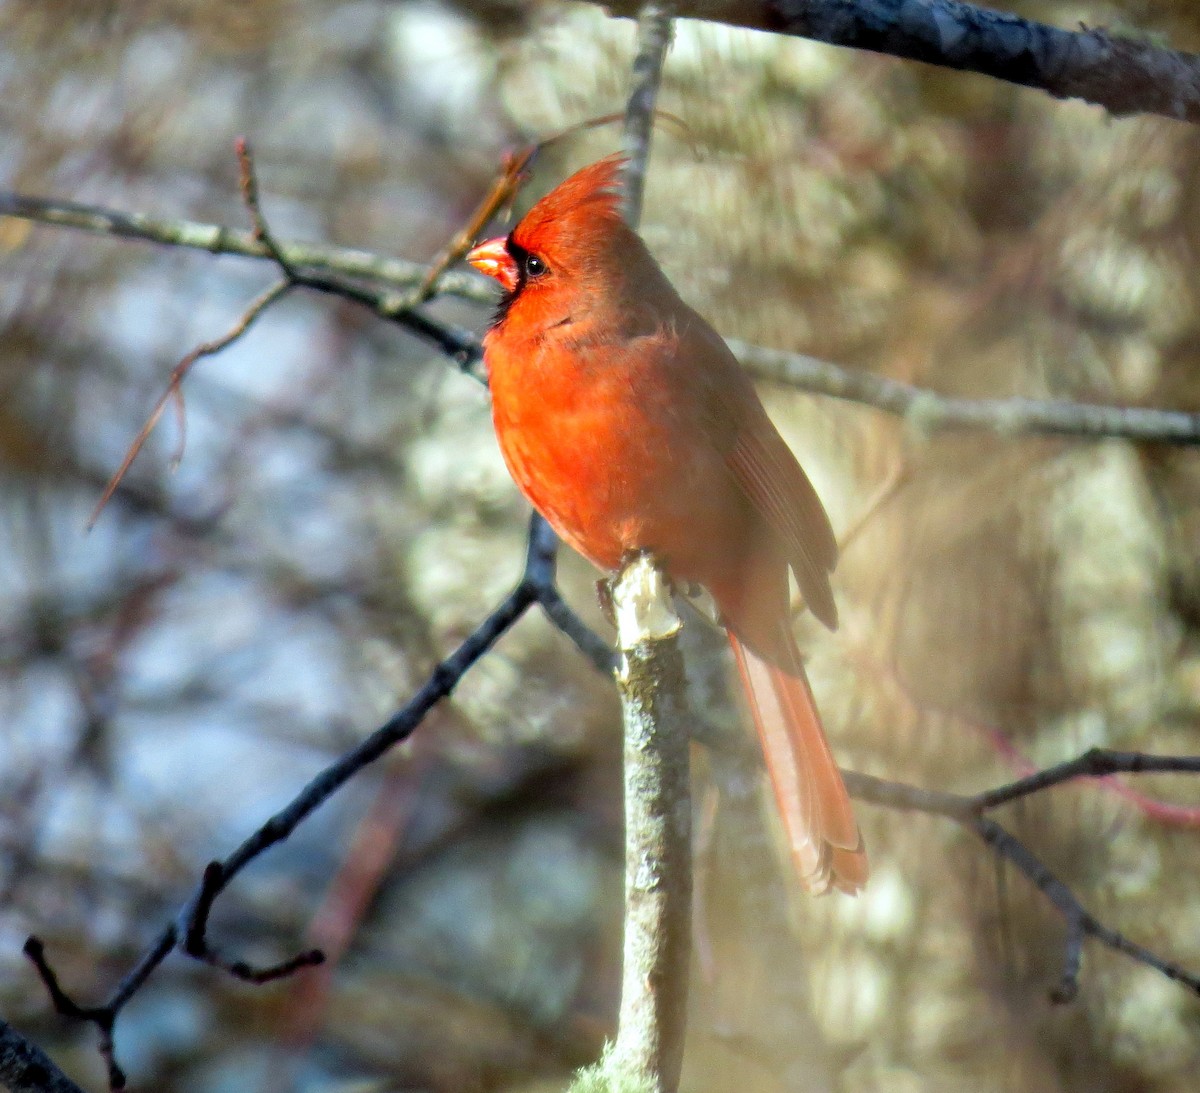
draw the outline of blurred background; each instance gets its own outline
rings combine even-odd
[[[313,774],[398,707],[518,578],[528,514],[498,458],[483,388],[405,332],[334,300],[294,294],[186,381],[186,448],[169,413],[92,532],[87,515],[179,358],[229,327],[273,275],[262,264],[0,221],[0,1011],[90,1088],[104,1088],[92,1031],[56,1018],[20,947],[35,932],[80,1000],[101,1000],[215,857],[224,855]],[[643,232],[680,290],[726,334],[961,394],[1050,396],[1200,410],[1200,132],[1162,119],[1126,120],[984,79],[722,27],[680,24],[661,100],[688,128],[658,130]],[[173,957],[120,1019],[116,1046],[135,1090],[555,1090],[612,1032],[619,983],[621,855],[619,713],[613,689],[540,615],[529,615],[412,738],[239,879],[217,906],[213,942],[261,962],[316,944],[332,953],[331,967],[258,989]],[[818,698],[843,765],[934,788],[972,792],[1097,745],[1171,753],[1200,751],[1200,456],[1182,448],[921,434],[873,411],[768,386],[762,392],[842,530],[873,513],[845,553],[835,582],[844,625],[834,636],[798,619]],[[429,260],[466,219],[510,147],[624,106],[633,28],[590,5],[366,0],[0,0],[0,187],[149,214],[249,226],[237,191],[236,135],[254,143],[265,211],[275,234]],[[946,821],[859,806],[875,875],[863,897],[813,900],[793,892],[754,777],[697,750],[697,960],[685,1087],[691,1091],[1194,1090],[1200,1061],[1200,1002],[1158,974],[1088,943],[1078,1001],[1049,1003],[1061,966],[1063,926],[1025,882]],[[1001,814],[1104,920],[1195,971],[1200,966],[1200,790],[1185,778],[1061,787]],[[1200,12],[1186,0],[1130,0],[1119,5],[1030,2],[1003,6],[1062,25],[1135,27],[1184,49],[1200,49]],[[611,128],[565,143],[541,160],[522,206],[619,140]],[[587,565],[564,554],[561,583],[571,603],[603,631]],[[482,331],[488,309],[443,299],[436,313]]]

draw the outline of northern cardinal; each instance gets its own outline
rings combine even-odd
[[[800,878],[811,891],[859,891],[869,874],[863,844],[842,779],[832,756],[790,627],[788,569],[792,569],[808,607],[832,630],[838,621],[829,579],[838,551],[829,520],[809,480],[768,417],[751,382],[717,332],[680,298],[638,235],[621,219],[619,189],[623,160],[613,155],[581,170],[536,203],[509,235],[479,244],[466,257],[472,266],[499,281],[505,292],[484,344],[495,428],[506,464],[521,491],[566,542],[603,570],[614,571],[631,551],[650,551],[678,584],[699,583],[711,593],[726,627]]]

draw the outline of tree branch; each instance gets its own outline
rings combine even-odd
[[[1042,90],[1057,98],[1078,98],[1107,109],[1112,115],[1151,114],[1193,122],[1200,121],[1200,56],[1159,47],[1146,40],[1117,36],[1100,29],[1066,30],[956,0],[679,0],[675,7],[676,16],[709,20],[803,37],[838,46],[871,51],[951,69],[981,74],[1019,85]],[[605,0],[604,6],[617,14],[631,15],[638,6],[630,0]]]
[[[999,857],[1012,863],[1042,894],[1065,922],[1064,963],[1058,984],[1051,992],[1052,1001],[1063,1003],[1072,1000],[1077,993],[1084,938],[1089,936],[1174,980],[1200,996],[1200,976],[1164,958],[1096,919],[1063,880],[1051,871],[1027,846],[998,822],[983,814],[1000,806],[1079,777],[1127,773],[1175,772],[1200,774],[1200,756],[1158,756],[1093,749],[1078,758],[974,796],[921,789],[850,771],[843,771],[848,790],[854,798],[901,811],[913,811],[948,817],[973,833]]]
[[[228,255],[278,262],[266,244],[252,231],[175,218],[157,218],[96,206],[0,191],[0,215],[103,235],[203,251],[217,255]],[[327,272],[371,280],[396,290],[419,289],[430,270],[423,264],[350,248],[290,241],[277,243],[279,251],[288,266],[313,272]],[[485,304],[495,303],[495,294],[483,279],[465,271],[446,271],[438,280],[438,292]]]
[[[1091,439],[1114,438],[1190,446],[1200,443],[1200,413],[1026,398],[976,399],[948,396],[871,373],[848,369],[806,355],[758,347],[733,339],[726,340],[738,359],[759,377],[802,390],[869,406],[899,417],[915,428],[928,432],[969,429],[1005,436],[1052,435]]]
[[[627,642],[622,686],[627,721],[627,802],[632,806],[627,877],[631,895],[621,1025],[615,1050],[598,1072],[647,1076],[652,1090],[675,1088],[684,1030],[690,886],[686,727],[678,724],[681,669],[669,634],[651,640]],[[947,0],[691,0],[685,13],[772,29],[988,74],[1064,96],[1077,95],[1119,112],[1148,111],[1197,120],[1196,57],[1116,39],[1097,31],[1067,32]],[[192,896],[100,1007],[80,1006],[64,991],[36,938],[26,948],[60,1013],[97,1025],[113,1088],[125,1083],[112,1046],[115,1024],[124,1006],[175,949],[255,982],[294,971],[321,958],[312,951],[260,970],[220,955],[207,938],[212,904],[245,866],[280,841],[355,774],[415,730],[426,714],[534,603],[600,668],[611,667],[611,651],[566,607],[555,585],[555,538],[543,520],[533,518],[524,574],[515,588],[462,645],[439,665],[401,711],[324,771],[223,861],[211,863]],[[428,267],[343,248],[275,241],[261,216],[252,172],[243,149],[243,190],[255,224],[248,233],[182,220],[159,220],[87,206],[0,193],[0,214],[103,234],[270,261],[282,270],[288,283],[347,298],[417,333],[470,371],[481,357],[477,338],[412,309],[414,294],[430,290]],[[893,413],[925,429],[974,428],[1005,434],[1041,433],[1195,444],[1200,438],[1200,415],[1022,399],[976,400],[952,398],[792,354],[739,345],[734,350],[760,375]],[[1067,928],[1063,972],[1054,997],[1064,1001],[1076,992],[1084,937],[1097,939],[1200,993],[1200,979],[1093,918],[1071,891],[1022,843],[985,812],[1075,777],[1156,770],[1197,772],[1200,759],[1092,751],[1073,761],[974,796],[936,793],[847,772],[846,781],[855,796],[887,807],[932,813],[954,819],[1026,875],[1063,918]],[[654,5],[644,8],[625,138],[631,154],[627,207],[634,218],[639,207],[655,92],[669,35],[669,18]],[[0,1078],[16,1088],[43,1064],[40,1053],[0,1022]],[[444,272],[436,291],[483,302],[494,300],[492,291],[471,274]],[[71,1092],[47,1061],[47,1089]]]
[[[1033,398],[971,399],[951,396],[803,355],[726,339],[736,356],[758,377],[802,390],[868,406],[902,418],[916,428],[930,431],[967,429],[1007,436],[1057,435],[1091,439],[1112,438],[1190,446],[1200,443],[1200,414],[1140,407],[1120,407]],[[463,370],[480,378],[478,367],[483,353],[475,335],[429,317],[409,305],[430,271],[423,265],[342,248],[282,242],[276,246],[293,272],[290,283],[357,303],[381,318],[398,323],[445,353]],[[273,255],[252,233],[183,220],[157,220],[103,208],[0,192],[0,214],[52,225],[275,262]],[[438,277],[437,292],[477,302],[495,303],[495,293],[473,275],[449,271]]]
[[[651,558],[639,556],[615,579],[613,595],[622,660],[617,676],[622,701],[625,734],[624,761],[626,844],[624,948],[620,1014],[616,1040],[600,1066],[614,1090],[631,1082],[654,1093],[673,1093],[679,1081],[685,1039],[690,952],[692,872],[688,721],[684,667],[677,640],[681,624],[673,609],[669,586]]]
[[[98,1029],[112,1090],[124,1088],[125,1076],[116,1061],[113,1034],[122,1009],[177,946],[195,959],[220,967],[239,978],[262,983],[321,961],[320,952],[303,953],[270,967],[256,970],[244,962],[228,960],[211,947],[207,937],[208,916],[216,899],[245,867],[272,846],[284,841],[311,814],[353,776],[413,733],[436,703],[449,696],[465,674],[532,605],[557,603],[554,538],[538,516],[531,523],[525,570],[516,587],[458,649],[434,668],[428,679],[403,708],[358,745],[311,780],[289,804],[269,819],[223,861],[210,863],[199,886],[171,923],[167,924],[106,1002],[97,1006],[81,1006],[62,988],[38,938],[29,938],[25,952],[40,974],[57,1012],[67,1017],[91,1023]]]
[[[11,1093],[83,1093],[80,1087],[68,1078],[50,1059],[42,1050],[15,1030],[4,1020],[0,1018],[0,1084]]]

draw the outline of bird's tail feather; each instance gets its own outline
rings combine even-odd
[[[794,638],[783,624],[782,647],[788,652],[788,671],[757,655],[730,632],[729,639],[761,743],[769,776],[800,880],[808,890],[820,893],[833,888],[855,895],[864,885],[868,875],[867,857],[844,783],[830,750]]]

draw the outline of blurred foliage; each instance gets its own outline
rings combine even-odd
[[[180,356],[228,327],[271,274],[257,265],[0,221],[0,892],[0,1010],[94,1088],[103,1081],[90,1036],[57,1021],[18,950],[27,932],[44,936],[68,986],[90,999],[108,990],[211,857],[225,852],[330,757],[386,717],[519,573],[526,512],[499,463],[482,390],[404,334],[331,300],[293,297],[187,381],[187,443],[178,473],[169,470],[179,431],[167,419],[94,532],[82,532],[93,501]],[[657,135],[643,232],[679,287],[723,332],[958,393],[1045,395],[1199,409],[1200,136],[1166,120],[1107,120],[1099,111],[971,76],[689,23],[668,60],[662,105],[687,123]],[[341,956],[330,971],[255,990],[174,959],[121,1020],[117,1043],[136,1089],[556,1089],[611,1031],[619,973],[619,734],[613,690],[542,619],[530,616],[485,660],[412,742],[237,883],[218,906],[218,942],[266,960],[316,939]],[[818,697],[845,765],[934,787],[976,789],[1095,744],[1168,752],[1200,751],[1200,463],[1190,450],[917,434],[876,413],[779,389],[764,392],[840,527],[850,527],[890,478],[899,482],[844,556],[837,582],[844,626],[832,637],[801,620]],[[589,5],[296,0],[0,1],[0,186],[149,213],[245,224],[232,145],[239,133],[255,145],[266,213],[276,233],[428,259],[463,221],[510,144],[622,106],[633,30]],[[698,751],[700,859],[696,1001],[685,1084],[691,1090],[1187,1090],[1200,1064],[1200,1005],[1162,977],[1089,944],[1078,1003],[1051,1007],[1063,927],[1024,885],[946,822],[861,809],[875,876],[860,900],[795,898],[763,843],[754,774]],[[1059,789],[1004,816],[1101,916],[1193,968],[1200,968],[1199,836],[1149,804],[1095,784]],[[1181,0],[1133,0],[1121,6],[1021,3],[1011,9],[1058,23],[1131,27],[1197,48],[1200,11]],[[602,130],[543,158],[523,204],[616,141]],[[587,566],[564,557],[564,587],[599,628]],[[1186,805],[1196,787],[1164,778],[1135,788]],[[446,300],[439,313],[482,329],[487,315]]]

